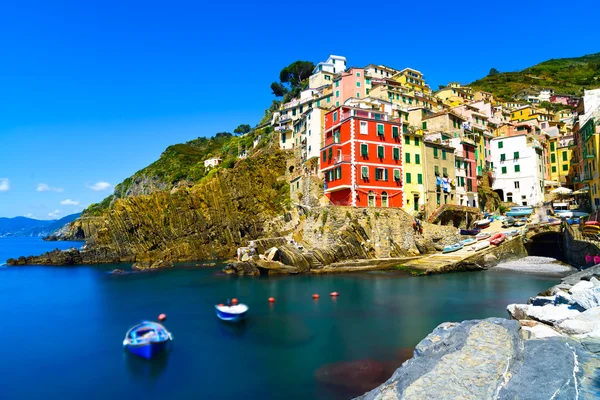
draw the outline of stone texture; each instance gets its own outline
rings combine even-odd
[[[562,282],[566,284],[573,285],[577,284],[581,280],[589,280],[593,277],[600,278],[600,264],[595,266],[594,266],[584,270],[570,275],[562,279]]]
[[[594,308],[600,306],[600,287],[593,287],[586,290],[582,290],[574,292],[571,297],[572,301],[580,306],[586,310]]]
[[[600,330],[600,306],[592,309],[579,313],[565,320],[559,322],[556,326],[557,329],[562,332],[569,335],[588,335],[596,330]]]
[[[542,306],[538,306],[519,304],[512,304],[507,307],[510,317],[518,320],[531,319],[551,325],[553,325],[559,322],[578,315],[579,311],[567,305],[557,305],[549,304]]]

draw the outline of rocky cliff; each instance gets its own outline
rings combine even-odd
[[[71,263],[91,263],[149,261],[161,259],[178,261],[217,258],[226,258],[234,256],[237,248],[248,240],[266,236],[278,236],[289,220],[285,207],[288,196],[288,185],[280,177],[284,175],[285,162],[288,155],[279,151],[267,151],[237,162],[234,168],[220,168],[196,184],[174,187],[169,190],[154,190],[149,194],[113,199],[112,206],[97,215],[85,214],[71,225],[62,239],[86,239],[85,249],[78,254],[70,256]],[[64,257],[55,257],[51,253],[26,259],[28,264],[60,264]]]

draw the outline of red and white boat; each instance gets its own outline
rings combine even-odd
[[[497,233],[488,239],[488,240],[490,243],[497,246],[503,242],[506,238],[505,234],[501,233]]]

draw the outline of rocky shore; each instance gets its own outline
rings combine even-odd
[[[391,399],[551,399],[595,399],[600,397],[600,385],[597,374],[600,365],[600,265],[565,277],[560,284],[531,299],[529,304],[512,304],[507,307],[511,319],[493,318],[455,323],[443,323],[417,345],[413,357],[398,368],[389,380],[375,389],[360,396],[360,400]]]

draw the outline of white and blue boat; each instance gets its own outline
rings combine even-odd
[[[168,344],[172,339],[171,333],[167,331],[165,327],[161,324],[149,321],[144,321],[139,324],[131,328],[127,333],[123,343],[124,348],[131,353],[142,358],[149,359],[161,352],[164,351]]]
[[[446,246],[445,246],[443,250],[443,253],[448,253],[456,251],[464,247],[464,246],[461,242]]]
[[[467,238],[469,239],[466,239],[459,242],[464,246],[468,246],[473,244],[477,242],[477,239],[471,238]]]
[[[219,304],[215,306],[216,310],[217,317],[224,321],[232,322],[239,321],[244,319],[248,310],[248,306],[244,304],[228,305]]]
[[[512,207],[511,206],[510,211],[506,212],[506,215],[510,217],[514,217],[527,216],[531,215],[533,211],[533,207],[529,206],[515,206],[517,207]]]

